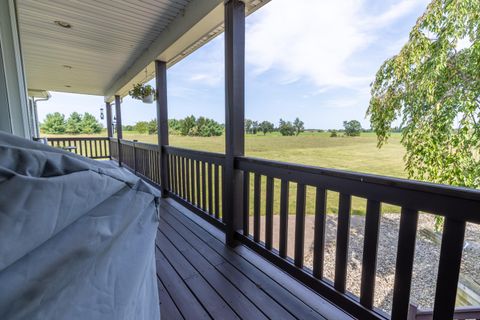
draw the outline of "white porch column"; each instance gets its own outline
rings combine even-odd
[[[31,134],[28,117],[28,97],[19,37],[15,1],[13,0],[2,0],[0,3],[0,130],[8,132],[27,138],[31,138]]]

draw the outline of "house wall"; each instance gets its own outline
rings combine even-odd
[[[1,0],[0,3],[0,130],[8,132],[27,138],[31,138],[31,127],[29,124],[29,116],[27,90],[18,29],[15,0]]]

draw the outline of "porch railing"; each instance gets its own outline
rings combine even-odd
[[[374,175],[354,173],[337,170],[244,157],[236,157],[234,167],[243,173],[243,230],[239,230],[235,236],[238,241],[249,247],[280,268],[343,309],[361,319],[383,319],[389,316],[373,307],[381,206],[387,204],[401,207],[393,293],[392,319],[405,319],[413,313],[409,303],[419,211],[445,218],[441,247],[434,307],[432,311],[416,311],[416,318],[434,317],[439,318],[451,311],[455,303],[466,223],[480,224],[480,191]],[[225,155],[184,149],[167,146],[162,151],[167,154],[168,180],[167,191],[170,196],[221,229],[225,230],[223,203]],[[109,148],[112,158],[155,185],[160,186],[160,148],[156,145],[124,140],[110,139]],[[347,292],[346,286],[352,197],[362,198],[366,203],[365,227],[359,297]],[[327,192],[338,192],[338,223],[336,233],[335,269],[333,283],[325,278],[323,269],[325,250]],[[313,268],[304,266],[306,200],[307,189],[314,189],[314,214]],[[273,247],[273,220],[275,199],[279,200],[279,243],[278,250]],[[295,224],[293,258],[288,257],[288,219],[290,213],[294,214]],[[291,191],[295,191],[295,210],[291,213],[289,204]],[[261,228],[261,212],[265,213],[265,228]],[[467,310],[457,310],[462,313]]]
[[[435,304],[433,314],[437,316],[446,314],[455,303],[466,222],[480,224],[480,192],[472,190],[373,175],[352,173],[343,171],[243,157],[236,159],[236,168],[244,172],[244,222],[249,218],[249,203],[250,173],[254,176],[253,191],[253,238],[248,229],[249,224],[244,223],[243,234],[236,234],[239,240],[343,309],[362,319],[381,318],[386,316],[373,308],[373,304],[380,220],[380,209],[382,204],[393,204],[401,207],[400,224],[396,257],[392,312],[392,319],[405,319],[408,314],[418,217],[419,211],[445,217],[436,287]],[[360,283],[360,297],[354,297],[346,292],[346,284],[352,195],[366,200],[366,214],[361,278]],[[323,264],[325,248],[326,202],[327,190],[339,193],[334,281],[331,283],[323,278]],[[304,244],[306,186],[315,187],[315,216],[313,254],[313,271],[304,267]],[[272,249],[272,212],[274,188],[273,178],[281,180],[280,195],[280,233],[279,250]],[[296,188],[294,259],[287,257],[289,192],[293,184]],[[266,192],[265,243],[259,242],[260,224],[261,180],[263,176],[266,180]]]
[[[109,139],[106,137],[64,137],[60,138],[47,138],[47,143],[51,146],[63,149],[80,155],[94,159],[105,159],[110,157],[109,143]]]
[[[225,156],[221,154],[190,150],[167,146],[165,150],[168,156],[169,190],[170,196],[186,206],[190,209],[200,214],[211,223],[223,230],[225,226],[223,219],[223,186],[224,166]]]

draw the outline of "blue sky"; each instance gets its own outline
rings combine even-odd
[[[359,120],[365,128],[370,126],[365,114],[369,100],[369,85],[373,80],[376,72],[384,60],[397,53],[408,38],[408,34],[417,19],[425,10],[428,0],[344,0],[340,1],[322,0],[272,0],[269,4],[247,18],[246,35],[246,117],[255,120],[268,120],[277,124],[280,118],[291,120],[298,116],[305,122],[306,128],[341,128],[343,120]],[[224,122],[224,39],[222,34],[168,70],[168,90],[169,118],[182,118],[189,115],[210,117],[220,122]],[[41,122],[47,113],[58,111],[67,115],[74,111],[92,113],[99,119],[100,109],[104,106],[103,97],[52,92],[51,101],[39,103],[39,117]],[[145,104],[125,97],[122,106],[122,119],[125,124],[132,124],[141,120],[155,119],[155,104]]]

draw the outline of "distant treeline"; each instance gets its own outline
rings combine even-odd
[[[180,120],[174,119],[169,119],[169,134],[188,136],[203,136],[201,137],[219,136],[223,134],[224,130],[224,126],[212,119],[204,117],[199,117],[197,118],[192,115]],[[137,131],[138,133],[153,134],[157,134],[157,121],[155,119],[148,121],[140,121],[132,125],[123,126],[124,131]]]
[[[40,128],[43,133],[52,134],[62,134],[66,133],[71,134],[88,134],[99,133],[103,130],[103,126],[91,113],[85,113],[82,115],[76,112],[74,112],[66,119],[64,114],[58,112],[47,114],[45,120],[40,124]]]
[[[372,132],[372,130],[362,128],[360,122],[356,120],[344,121],[343,123],[344,129],[330,129],[326,130],[320,129],[305,129],[304,122],[297,117],[293,122],[280,119],[277,127],[273,122],[265,121],[257,121],[249,119],[245,119],[245,132],[248,134],[255,134],[262,133],[265,135],[272,132],[278,132],[284,136],[291,136],[298,135],[304,131],[315,132],[330,132],[332,137],[336,137],[340,133],[347,136],[358,136],[362,132]],[[201,116],[197,118],[193,115],[180,119],[169,119],[169,133],[174,135],[207,137],[214,136],[221,136],[224,132],[224,125],[212,119]],[[157,121],[154,119],[149,121],[140,121],[132,125],[126,125],[122,127],[126,131],[135,131],[139,133],[152,134],[157,133]],[[401,129],[396,127],[391,130],[393,132],[401,132]]]

